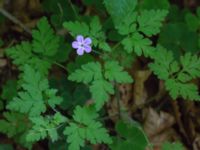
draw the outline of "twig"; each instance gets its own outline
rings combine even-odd
[[[59,67],[65,70],[65,71],[69,71],[66,69],[66,67],[59,63],[55,61],[53,63]]]
[[[188,137],[184,127],[182,123],[180,111],[179,113],[179,107],[177,103],[177,100],[171,100],[171,102],[174,112],[175,117],[180,130],[180,131],[183,135],[188,143],[190,143],[190,141]]]
[[[72,9],[77,20],[80,20],[79,16],[76,10],[71,1],[72,0],[68,0],[69,3]]]
[[[31,30],[27,27],[19,20],[14,16],[5,10],[6,9],[0,8],[0,13],[10,20],[14,23],[18,25],[25,31],[29,34],[31,34]]]
[[[116,81],[114,84],[115,90],[116,95],[115,93],[115,95],[117,103],[117,104],[118,118],[121,119],[121,110],[120,99],[120,95],[119,90],[117,86],[117,85]]]

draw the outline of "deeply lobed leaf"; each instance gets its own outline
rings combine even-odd
[[[81,69],[77,69],[76,71],[69,75],[68,79],[72,81],[87,83],[89,83],[94,80],[100,79],[102,78],[101,65],[97,62],[91,62],[81,66]]]
[[[132,77],[128,74],[129,73],[125,71],[124,72],[123,67],[121,67],[117,61],[107,61],[105,64],[105,74],[104,74],[106,79],[108,79],[110,81],[116,81],[118,83],[129,83],[133,82],[133,81]]]
[[[104,103],[108,101],[109,97],[110,94],[114,94],[114,88],[112,84],[105,80],[101,79],[102,80],[98,80],[94,81],[90,87],[90,91],[92,95],[92,99],[94,99],[96,108],[98,111],[104,104]]]
[[[22,78],[23,82],[22,86],[23,90],[22,91],[18,93],[18,97],[15,97],[7,106],[8,109],[18,111],[22,113],[29,113],[30,116],[36,116],[46,111],[46,104],[51,105],[49,106],[55,107],[55,105],[60,104],[62,100],[61,98],[56,96],[56,91],[52,90],[49,89],[48,81],[42,77],[40,73],[36,71],[29,66],[27,64],[24,69],[24,73]]]
[[[32,120],[33,126],[29,131],[26,137],[26,140],[30,142],[35,142],[43,139],[49,136],[51,138],[52,142],[54,142],[59,139],[57,138],[59,137],[58,134],[57,130],[61,124],[67,121],[67,118],[63,116],[58,112],[54,115],[52,116],[41,117],[43,116],[31,117],[30,118],[31,122]]]
[[[196,85],[188,82],[195,78],[199,76],[199,69],[200,59],[196,56],[189,53],[187,53],[183,56],[180,58],[180,62],[177,62],[174,58],[172,52],[168,51],[162,47],[158,47],[158,49],[154,56],[154,63],[149,64],[150,69],[161,79],[165,81],[165,85],[170,94],[173,99],[176,99],[181,96],[185,99],[192,100],[200,100],[200,95],[199,97],[198,89]]]
[[[150,36],[158,34],[160,31],[161,25],[162,27],[162,22],[163,22],[168,13],[168,11],[166,10],[145,10],[143,11],[142,11],[140,15],[137,19],[139,24],[139,31],[140,31],[147,35],[148,36]]]
[[[85,144],[85,139],[93,144],[102,143],[110,144],[112,141],[105,128],[104,129],[102,125],[97,119],[98,116],[94,108],[90,107],[83,107],[77,106],[74,111],[74,113],[73,117],[76,122],[71,122],[65,129],[64,134],[69,136],[68,137],[67,142],[71,144],[69,145],[68,149],[71,150],[80,150],[80,147],[83,147]]]
[[[36,29],[32,31],[33,41],[33,51],[37,53],[43,54],[45,56],[52,56],[56,54],[59,47],[59,37],[55,35],[53,30],[49,24],[47,20],[47,18],[43,17],[45,18],[40,19],[38,23],[37,24],[37,29]]]

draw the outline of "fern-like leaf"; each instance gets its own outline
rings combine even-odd
[[[129,74],[127,73],[129,72],[123,71],[123,67],[121,67],[117,61],[107,61],[105,64],[105,78],[109,80],[110,81],[116,81],[118,83],[129,83],[133,82],[133,80]]]
[[[163,22],[165,18],[168,13],[168,11],[166,10],[146,10],[142,11],[140,15],[137,20],[138,20],[139,26],[139,31],[141,31],[142,32],[148,36],[156,35],[156,34],[160,32],[160,30],[162,23]]]
[[[57,140],[58,140],[58,135],[57,130],[60,126],[63,123],[67,121],[67,118],[63,116],[58,112],[53,116],[49,116],[45,117],[40,116],[36,117],[31,117],[30,120],[32,121],[33,125],[32,129],[30,130],[29,131],[26,137],[26,140],[29,142],[35,142],[43,139],[49,136],[53,142]]]
[[[22,113],[29,113],[30,116],[36,116],[46,111],[46,103],[53,107],[57,104],[60,104],[62,100],[60,97],[55,96],[56,92],[57,91],[50,91],[47,79],[44,79],[39,72],[36,71],[29,66],[28,65],[23,69],[25,69],[22,80],[23,80],[23,84],[22,85],[23,91],[22,91],[18,93],[18,97],[15,97],[7,106],[8,109],[18,111]]]
[[[183,97],[184,99],[191,100],[200,100],[200,96],[199,95],[197,86],[195,84],[189,83],[191,80],[199,76],[199,68],[200,60],[197,56],[193,56],[189,53],[187,53],[183,56],[181,57],[180,62],[176,61],[173,56],[172,52],[168,51],[162,47],[158,47],[158,49],[155,54],[153,58],[154,59],[154,63],[149,64],[150,69],[161,79],[165,81],[165,85],[170,94],[173,99],[177,99],[179,97]]]
[[[120,122],[117,122],[116,127],[115,127],[118,134],[118,137],[115,137],[114,136],[112,145],[110,145],[111,150],[145,150],[147,147],[149,143],[148,144],[147,138],[144,134],[144,132],[141,128],[140,126],[132,124],[131,125],[123,122],[122,121],[118,121]]]
[[[107,10],[111,16],[116,26],[118,26],[122,20],[128,16],[132,16],[129,14],[132,14],[135,9],[136,5],[137,5],[137,1],[135,0],[117,0],[119,1],[113,0],[104,0],[104,4],[105,4]]]
[[[12,47],[6,50],[6,54],[11,58],[13,59],[13,63],[19,66],[22,66],[25,62],[29,62],[29,61],[32,57],[32,45],[28,42],[22,42],[21,44],[14,47]]]
[[[90,87],[90,91],[95,102],[96,109],[99,110],[109,98],[110,93],[111,94],[114,94],[114,89],[113,85],[105,80],[101,79],[102,80],[97,80],[93,81],[91,86]]]
[[[157,75],[159,79],[166,80],[169,78],[170,74],[170,67],[171,69],[170,65],[173,63],[174,59],[173,54],[171,51],[168,51],[162,47],[158,47],[156,52],[155,53],[153,57],[154,57],[153,60],[154,58],[154,63],[150,63],[149,66],[152,71]],[[177,73],[178,69],[178,65],[176,70],[175,70]],[[172,72],[173,74],[174,72],[174,71]]]
[[[14,47],[9,48],[6,50],[6,54],[11,58],[13,59],[13,63],[18,66],[20,70],[23,70],[23,68],[25,64],[29,65],[34,68],[38,70],[41,73],[45,75],[48,73],[48,69],[51,67],[51,63],[48,61],[44,59],[39,58],[38,56],[33,53],[33,49],[32,44],[31,44],[28,42],[22,42],[21,44],[17,45]]]
[[[193,55],[190,53],[186,53],[185,55],[180,58],[180,61],[183,68],[183,69],[182,73],[183,71],[186,75],[187,74],[193,78],[195,78],[200,77],[200,59],[197,55]]]
[[[184,145],[183,147],[182,143],[178,142],[172,143],[166,142],[162,145],[162,149],[160,150],[185,150]]]
[[[55,55],[59,47],[59,40],[58,36],[55,35],[53,30],[49,24],[47,20],[48,19],[44,17],[39,21],[37,25],[37,29],[36,29],[32,31],[33,41],[33,51],[37,53],[43,54],[45,56],[51,56]]]
[[[81,66],[81,69],[78,69],[68,77],[69,80],[78,82],[89,83],[94,80],[101,79],[102,77],[101,65],[97,62],[91,62],[89,63],[88,63],[84,65]]]
[[[152,49],[151,45],[152,43],[149,39],[142,37],[144,36],[137,32],[131,35],[131,36],[124,39],[123,39],[122,43],[124,47],[125,50],[129,53],[133,52],[133,51],[139,56],[141,56],[143,54],[147,56],[151,53]]]
[[[105,42],[106,38],[104,33],[102,29],[102,26],[98,17],[96,16],[92,18],[90,23],[88,24],[87,24],[83,22],[77,22],[79,21],[73,22],[64,22],[63,26],[70,32],[73,37],[76,37],[78,35],[82,35],[86,37],[89,36],[92,40],[92,45],[101,49],[104,51],[111,51],[111,50],[110,46]]]
[[[193,84],[189,83],[185,84],[172,79],[168,79],[165,83],[166,88],[169,92],[173,99],[177,99],[180,95],[181,96],[185,99],[188,100],[200,100],[200,96],[199,95],[197,86]]]
[[[74,115],[73,116],[74,122],[69,123],[69,127],[68,125],[65,129],[64,134],[68,136],[67,142],[70,143],[70,144],[68,148],[70,150],[80,150],[80,147],[83,147],[85,144],[85,140],[89,141],[92,144],[103,143],[108,144],[112,143],[112,141],[105,128],[103,128],[102,124],[98,121],[97,120],[98,115],[95,110],[94,107],[83,107],[77,106],[74,111]]]
[[[1,119],[0,122],[1,126],[0,127],[0,132],[5,134],[9,137],[13,137],[17,135],[22,134],[31,126],[31,124],[28,119],[27,116],[26,116],[23,114],[15,112],[5,112],[3,115],[5,119]]]
[[[88,36],[89,32],[89,27],[86,23],[82,22],[77,22],[79,21],[73,22],[69,21],[71,22],[64,22],[63,25],[74,37],[78,35]]]

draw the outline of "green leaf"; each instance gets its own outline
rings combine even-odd
[[[89,27],[86,23],[82,22],[77,22],[79,21],[74,22],[68,21],[70,22],[64,22],[63,24],[64,28],[66,28],[71,34],[71,35],[75,37],[75,36],[79,35],[88,36],[89,32]]]
[[[0,104],[0,110],[1,112],[4,108],[4,104],[1,99]]]
[[[67,148],[65,147],[69,147],[68,146],[67,142],[63,139],[61,139],[59,140],[54,142],[50,141],[49,141],[48,145],[48,149],[51,150],[64,150]]]
[[[140,31],[147,35],[148,36],[150,36],[158,34],[160,31],[161,25],[162,27],[162,22],[163,22],[168,13],[168,11],[166,10],[145,10],[143,11],[142,11],[140,15],[137,19],[139,24],[139,31]]]
[[[68,80],[67,81],[66,75],[63,74],[60,78],[55,77],[51,79],[50,80],[50,87],[55,88],[53,89],[58,89],[58,94],[64,99],[60,105],[59,106],[62,110],[66,110],[71,112],[72,109],[77,105],[83,105],[85,104],[87,100],[91,98],[88,86],[87,85],[79,84],[72,82]]]
[[[111,49],[108,43],[106,43],[105,39],[106,41],[106,38],[104,32],[102,30],[102,26],[98,17],[96,16],[94,17],[93,17],[90,23],[90,31],[89,35],[92,39],[92,42],[94,46],[95,46],[99,45],[97,46],[104,51],[109,52],[111,51]]]
[[[98,39],[103,39],[101,38],[105,39],[105,35],[104,34],[102,31],[102,26],[98,17],[96,16],[94,17],[93,17],[90,23],[90,35],[89,36],[93,37],[92,40],[94,44],[95,46],[96,44]]]
[[[133,50],[133,42],[131,41],[133,41],[132,37],[126,37],[128,38],[124,38],[122,41],[122,45],[123,45],[125,50],[129,53],[131,53]]]
[[[57,104],[58,105],[61,104],[61,103],[63,100],[61,97],[57,96],[56,95],[58,91],[57,89],[48,89],[44,92],[45,96],[46,100],[47,98],[48,104],[51,108],[55,108]]]
[[[1,98],[7,101],[11,101],[13,98],[13,97],[17,96],[17,81],[15,80],[8,80],[5,84],[2,89],[3,90],[1,96]]]
[[[84,22],[77,22],[79,21],[73,22],[64,22],[63,26],[68,30],[69,30],[72,36],[75,37],[78,35],[89,36],[92,40],[92,46],[93,44],[96,48],[97,46],[101,49],[105,51],[111,51],[111,50],[110,46],[106,43],[105,39],[106,39],[104,32],[102,30],[102,26],[98,17],[96,16],[92,18],[89,25]]]
[[[172,69],[173,70],[178,71],[178,67],[179,68],[175,62],[173,65],[174,60],[173,53],[169,51],[168,52],[165,48],[161,47],[157,47],[157,51],[155,53],[153,57],[154,57],[154,63],[150,63],[149,65],[150,69],[154,72],[155,75],[157,75],[159,79],[166,80],[168,79],[171,73],[174,73],[174,71],[171,72],[170,70]]]
[[[118,42],[123,40],[121,39],[125,38],[121,35],[120,34],[122,33],[119,34],[116,30],[112,29],[109,31],[108,32],[107,37],[109,41]],[[129,30],[128,32],[125,28],[125,34],[126,36],[129,32]]]
[[[132,16],[129,14],[132,14],[135,9],[137,4],[137,0],[117,0],[119,1],[113,0],[104,0],[104,4],[105,4],[107,10],[111,16],[116,26],[123,20],[128,16]]]
[[[150,10],[155,9],[169,9],[170,4],[169,1],[170,0],[143,0],[142,3],[142,7],[141,5],[142,9],[146,9]]]
[[[91,62],[81,66],[81,69],[77,69],[76,71],[69,75],[68,79],[72,81],[87,83],[89,83],[94,80],[101,79],[102,77],[101,66],[98,62],[94,63],[96,62]]]
[[[139,127],[133,125],[127,124],[121,121],[119,121],[118,123],[117,121],[116,128],[115,126],[117,133],[118,131],[119,137],[120,138],[114,138],[114,141],[112,145],[110,145],[111,150],[120,150],[124,149],[129,150],[143,150],[148,147],[148,142],[146,138],[146,134],[145,136],[143,132]]]
[[[53,116],[48,116],[44,117],[40,116],[36,117],[30,117],[31,122],[32,120],[33,126],[31,130],[30,129],[26,137],[26,140],[30,142],[35,142],[44,139],[48,136],[51,138],[52,142],[58,140],[58,135],[57,130],[61,124],[62,124],[67,121],[67,118],[63,116],[58,112]]]
[[[127,16],[128,17],[124,19],[121,24],[120,23],[118,27],[117,27],[119,34],[124,35],[128,35],[128,34],[136,32],[136,28],[137,26],[135,22],[136,22],[137,15],[135,12],[133,15],[129,17]]]
[[[187,73],[190,77],[191,75],[191,78],[195,78],[200,77],[200,58],[196,55],[192,55],[191,53],[187,53],[183,56],[181,56],[180,61],[183,68],[183,72]]]
[[[198,17],[200,18],[200,7],[198,7],[196,11]]]
[[[27,132],[31,126],[31,122],[29,120],[27,115],[16,112],[4,112],[3,114],[3,118],[5,119],[1,119],[0,122],[1,126],[0,127],[0,132],[5,134],[10,138],[12,138],[15,142],[24,147],[31,150],[33,143],[28,142],[25,140],[25,136]]]
[[[14,59],[13,62],[15,64],[19,66],[21,66],[26,63],[30,61],[29,60],[33,57],[32,54],[32,45],[28,42],[23,42],[19,45],[15,45],[17,46],[9,48],[6,50],[6,54],[13,59]]]
[[[185,12],[184,13],[185,9],[182,9],[178,6],[174,4],[172,4],[171,6],[170,4],[169,13],[167,17],[168,20],[173,23],[182,22],[184,22]]]
[[[99,44],[99,48],[105,51],[106,52],[110,52],[111,50],[111,48],[108,43],[104,42],[100,42]]]
[[[189,83],[186,84],[184,83],[179,82],[173,79],[170,79],[165,82],[165,84],[166,88],[169,92],[173,99],[177,99],[180,95],[181,96],[185,99],[188,100],[194,100],[199,101],[200,99],[200,97],[198,93],[198,89],[196,85]]]
[[[80,68],[82,65],[86,64],[95,60],[93,56],[88,54],[84,54],[84,55],[80,57],[76,57],[74,62],[72,62],[72,61],[67,64],[67,69],[69,73],[71,73],[75,71],[75,70]]]
[[[107,9],[107,10],[111,16],[114,23],[115,27],[118,31],[119,34],[123,35],[127,35],[136,31],[136,21],[137,13],[134,12],[135,8],[137,4],[137,0],[133,1],[129,0],[121,0],[117,1],[111,0],[104,0],[104,3]]]
[[[187,13],[185,17],[185,20],[188,26],[191,31],[197,31],[200,26],[200,21],[198,17],[191,13]]]
[[[59,40],[58,36],[55,35],[53,30],[50,26],[47,20],[47,18],[43,17],[45,18],[40,19],[40,20],[37,24],[37,29],[36,29],[32,31],[33,41],[33,50],[34,52],[42,54],[46,56],[51,56],[55,55],[59,47]]]
[[[181,143],[179,142],[172,143],[166,142],[162,145],[162,150],[185,150],[185,149]]]
[[[7,106],[8,109],[18,111],[22,113],[29,113],[30,116],[35,116],[40,115],[40,114],[45,112],[47,108],[46,104],[47,104],[52,107],[55,107],[55,105],[60,104],[62,100],[60,97],[55,96],[56,92],[55,90],[49,89],[48,80],[43,78],[40,73],[36,71],[29,66],[27,64],[24,69],[24,73],[22,78],[23,82],[22,87],[23,90],[18,93],[18,97],[15,97]]]
[[[0,144],[0,150],[14,150],[12,145],[8,144]]]
[[[164,25],[160,33],[159,38],[159,44],[160,44],[171,51],[175,54],[176,58],[179,58],[183,51],[185,52],[189,52],[193,53],[198,52],[198,34],[195,32],[190,31],[185,23],[170,23],[165,25]],[[191,38],[188,38],[189,37]]]
[[[52,58],[51,56],[51,60],[58,63],[62,63],[68,61],[69,59],[70,54],[72,50],[74,50],[71,45],[71,43],[67,43],[67,39],[66,41],[65,37],[60,37],[60,44],[57,52]]]
[[[170,95],[171,95],[173,99],[177,99],[180,95],[181,96],[185,99],[190,100],[195,100],[199,101],[200,100],[200,96],[199,95],[197,86],[191,83],[186,84],[184,83],[179,82],[173,79],[168,79],[170,80],[167,80],[165,84],[166,88],[170,93]]]
[[[126,51],[130,53],[133,51],[139,56],[143,55],[141,54],[143,53],[147,56],[151,53],[152,49],[151,45],[152,43],[149,39],[142,37],[144,36],[138,33],[134,33],[132,36],[125,38],[122,42],[123,45]]]
[[[105,64],[105,74],[104,74],[106,79],[108,79],[110,81],[116,81],[118,83],[132,83],[133,81],[132,77],[127,73],[129,72],[123,71],[123,67],[121,67],[117,61],[107,61]]]
[[[90,144],[94,144],[103,143],[108,144],[112,143],[112,141],[105,128],[103,128],[103,125],[98,121],[97,120],[98,115],[95,110],[94,107],[83,107],[77,106],[74,111],[74,115],[73,116],[74,122],[70,122],[69,124],[70,125],[66,127],[64,131],[64,134],[68,136],[67,142],[71,144],[69,145],[68,149],[71,150],[80,150],[80,147],[84,147],[85,145],[85,140],[86,140],[92,143]]]
[[[47,131],[45,130],[48,125],[49,122],[44,120],[44,118],[40,116],[39,117],[31,118],[29,119],[36,125],[33,125],[32,129],[29,131],[26,137],[26,140],[32,142],[38,141],[43,139],[47,137]]]
[[[0,39],[0,46],[1,48],[4,44],[4,41]]]
[[[121,66],[125,68],[129,68],[129,69],[131,68],[134,61],[136,57],[136,53],[135,55],[134,53],[130,55],[130,53],[126,52],[128,51],[122,50],[122,46],[121,46],[117,48],[116,48],[114,53],[112,53],[112,57],[111,59],[108,55],[106,59],[109,60],[117,60]]]
[[[33,53],[33,49],[32,45],[28,42],[22,42],[21,44],[17,45],[14,47],[9,48],[6,50],[6,54],[11,58],[13,59],[13,63],[18,66],[20,70],[23,70],[24,65],[29,65],[37,70],[39,70],[39,72],[45,75],[48,73],[48,69],[51,67],[51,63],[48,61],[42,58],[41,58]]]
[[[46,11],[44,12],[50,14],[51,19],[51,23],[57,28],[60,29],[62,27],[62,23],[67,20],[75,20],[76,18],[75,14],[72,7],[70,6],[74,4],[70,4],[70,1],[62,0],[43,0],[42,3],[43,10]]]
[[[21,134],[25,132],[31,125],[27,117],[23,114],[15,112],[4,112],[3,115],[5,119],[1,119],[0,122],[1,126],[0,127],[0,132],[5,134],[9,137],[13,137]]]
[[[169,92],[173,99],[176,99],[181,96],[185,99],[192,100],[200,100],[200,97],[198,93],[198,89],[196,85],[189,83],[188,82],[195,78],[199,76],[199,67],[198,67],[200,63],[199,59],[195,54],[194,56],[189,53],[187,53],[183,56],[181,58],[179,64],[174,58],[172,52],[168,51],[162,47],[158,47],[156,52],[153,58],[154,59],[154,63],[150,63],[149,66],[152,71],[161,79],[165,81],[165,84],[166,88]]]
[[[103,106],[105,102],[107,102],[109,98],[109,94],[114,94],[114,89],[113,85],[105,80],[101,79],[102,80],[97,80],[93,81],[91,86],[90,87],[90,91],[92,95],[92,97],[95,101],[95,106],[98,111]]]

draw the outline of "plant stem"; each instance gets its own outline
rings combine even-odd
[[[114,45],[112,49],[113,50],[114,50],[118,47],[119,47],[122,41],[120,41]]]
[[[98,51],[94,50],[92,50],[93,52],[99,55],[103,54],[102,53]]]
[[[5,10],[6,9],[0,8],[0,13],[13,22],[18,25],[25,31],[29,34],[31,35],[31,30],[27,27],[19,20],[14,16]]]
[[[115,89],[115,95],[117,103],[117,104],[118,118],[121,119],[121,110],[120,99],[120,95],[118,87],[117,89],[117,84],[115,81],[114,85]]]
[[[71,1],[72,0],[68,0],[69,3],[73,11],[75,16],[77,19],[78,20],[80,20],[79,16],[76,10]]]
[[[59,63],[55,62],[53,63],[66,71],[68,71],[66,68],[66,67]]]

